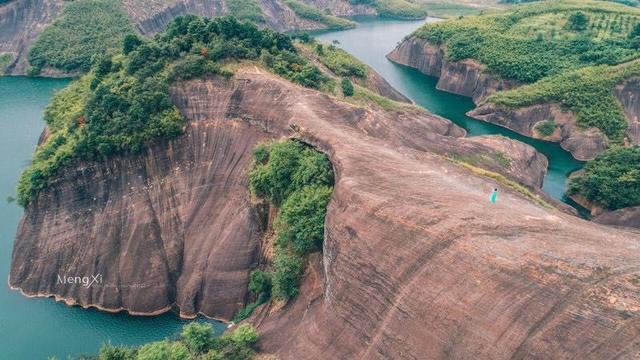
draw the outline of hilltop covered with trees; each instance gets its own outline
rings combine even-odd
[[[335,87],[335,82],[320,72],[318,68],[300,55],[288,36],[266,29],[260,30],[253,23],[239,21],[232,17],[222,17],[211,20],[190,15],[176,18],[164,32],[149,40],[130,34],[123,39],[122,54],[94,58],[91,71],[55,96],[44,113],[50,134],[45,143],[38,147],[31,164],[22,174],[18,189],[20,203],[26,205],[38,191],[44,188],[61,167],[79,160],[96,160],[120,153],[135,153],[141,150],[145,142],[157,139],[171,139],[181,134],[185,121],[168,98],[170,82],[212,75],[231,76],[232,72],[224,68],[222,63],[227,60],[243,60],[252,61],[289,80],[310,88]]]
[[[488,72],[505,79],[514,80],[523,85],[507,91],[498,91],[483,101],[509,108],[517,108],[546,103],[556,103],[575,114],[578,125],[584,128],[600,128],[614,148],[598,162],[587,168],[587,174],[592,173],[605,162],[632,161],[628,164],[611,165],[627,168],[640,169],[640,161],[633,156],[613,156],[626,142],[627,119],[613,92],[614,87],[629,78],[640,76],[640,10],[609,2],[563,0],[535,2],[514,7],[507,11],[490,13],[427,25],[416,31],[415,35],[433,44],[446,46],[446,58],[451,61],[473,59],[483,64]],[[571,192],[582,194],[599,205],[608,208],[618,208],[624,204],[613,197],[613,193],[605,189],[610,183],[600,176],[593,176],[588,180],[572,179]],[[631,196],[624,206],[637,205],[640,201]],[[586,187],[596,187],[597,196]]]

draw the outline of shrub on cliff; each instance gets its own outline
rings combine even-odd
[[[255,345],[258,340],[258,334],[252,326],[247,324],[240,325],[236,329],[216,338],[211,324],[192,322],[183,328],[182,336],[176,340],[166,340],[148,343],[136,348],[129,348],[114,346],[108,344],[101,347],[97,360],[185,360],[192,359],[215,360],[248,360],[253,358],[255,354]]]
[[[54,97],[46,111],[45,118],[51,135],[38,148],[31,165],[23,172],[18,186],[20,203],[25,206],[40,190],[44,189],[60,167],[78,160],[99,160],[118,153],[137,153],[150,141],[175,138],[182,133],[185,121],[169,98],[169,84],[173,81],[218,74],[230,76],[231,72],[222,68],[221,62],[227,60],[263,60],[266,67],[288,79],[308,87],[318,88],[331,81],[306,59],[298,54],[289,37],[267,29],[260,30],[254,24],[239,21],[232,17],[220,17],[211,20],[190,15],[175,18],[164,31],[148,41],[129,35],[121,47],[127,54],[94,57],[93,70]]]
[[[267,293],[267,286],[275,299],[286,300],[296,296],[298,292],[298,283],[302,274],[307,254],[321,250],[324,236],[324,222],[326,215],[326,208],[332,192],[333,176],[332,167],[326,156],[297,141],[284,141],[258,146],[254,149],[255,165],[249,176],[250,189],[254,195],[265,198],[281,209],[274,223],[275,236],[274,257],[268,273],[257,271],[251,274],[250,288],[257,296],[257,292]],[[242,311],[241,315],[246,317],[248,311]]]
[[[607,209],[615,210],[621,208],[640,205],[640,145],[628,148],[614,148],[608,150],[586,165],[582,175],[572,178],[569,185],[569,195],[580,195],[592,202]]]

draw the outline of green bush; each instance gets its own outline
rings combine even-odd
[[[406,0],[375,0],[374,8],[377,10],[379,16],[386,18],[405,19],[424,19],[427,15],[426,11],[418,5]]]
[[[368,76],[368,70],[365,64],[364,64],[347,52],[332,45],[324,46],[321,44],[316,44],[315,52],[320,62],[338,76],[345,77],[354,77],[364,79]]]
[[[614,210],[621,208],[640,205],[640,145],[628,148],[611,148],[586,165],[582,175],[572,178],[569,185],[569,194],[582,196],[591,202],[608,209]]]
[[[256,331],[251,325],[245,324],[238,326],[235,330],[228,332],[217,338],[214,337],[211,324],[198,323],[192,322],[183,328],[182,336],[176,341],[166,340],[148,343],[136,348],[129,348],[113,346],[109,344],[103,346],[100,350],[97,360],[190,360],[194,359],[213,360],[251,360],[255,354],[255,346],[258,340],[258,335]]]
[[[324,220],[326,213],[326,208],[333,190],[327,186],[305,186],[300,189],[290,194],[282,205],[276,226],[278,235],[276,241],[277,245],[283,247],[292,248],[296,253],[304,254],[320,250],[321,248],[324,234]]]
[[[349,97],[354,95],[354,89],[353,85],[349,79],[345,77],[341,79],[341,85],[342,91],[344,96]]]
[[[201,353],[205,352],[213,346],[214,340],[214,334],[212,326],[206,323],[191,322],[190,324],[184,326],[181,336],[183,342],[192,353]]]
[[[250,274],[249,290],[253,293],[257,295],[261,294],[265,294],[270,295],[272,286],[271,274],[267,272],[260,270],[255,270]]]
[[[578,31],[582,31],[586,30],[588,25],[589,19],[583,12],[579,11],[570,15],[568,19],[567,26],[568,30]]]
[[[279,250],[274,259],[273,288],[273,298],[280,300],[287,300],[295,297],[298,293],[298,283],[302,274],[302,260],[300,256],[291,254],[287,254]]]
[[[38,74],[43,67],[48,66],[66,72],[86,72],[90,70],[93,56],[102,56],[119,48],[124,37],[134,31],[128,17],[121,6],[120,1],[104,0],[78,0],[66,3],[61,17],[45,28],[36,40],[30,50],[28,57],[30,63],[33,68],[32,74]]]
[[[306,59],[298,54],[289,37],[267,29],[259,30],[254,24],[239,21],[232,17],[220,17],[210,20],[188,15],[178,17],[168,25],[166,31],[157,35],[151,40],[143,40],[130,36],[126,37],[126,43],[118,46],[129,54],[110,57],[95,57],[92,71],[55,96],[45,113],[45,120],[50,131],[49,139],[38,148],[31,164],[23,173],[18,185],[19,201],[24,207],[40,190],[45,188],[60,167],[78,160],[93,161],[119,153],[138,153],[150,141],[161,139],[172,139],[182,134],[185,121],[171,102],[169,95],[169,82],[213,74],[232,75],[227,71],[220,69],[220,62],[226,60],[250,60],[267,59],[265,66],[286,78],[308,87],[320,87],[330,80]]]
[[[543,121],[539,123],[535,126],[535,130],[541,135],[545,137],[549,136],[553,134],[557,128],[557,125],[552,121],[546,120],[548,121]]]
[[[269,274],[259,270],[252,273],[249,288],[254,294],[265,293],[269,290],[275,299],[286,300],[296,296],[298,291],[298,282],[302,274],[305,255],[321,249],[324,236],[324,221],[326,214],[326,208],[332,192],[333,176],[331,164],[324,155],[297,141],[283,141],[265,145],[259,145],[254,149],[255,165],[249,176],[249,186],[254,195],[265,198],[281,209],[274,223],[276,237],[272,270]],[[245,311],[238,315],[248,316]]]

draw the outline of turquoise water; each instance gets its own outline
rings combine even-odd
[[[573,206],[578,205],[564,196],[568,175],[583,166],[583,162],[577,161],[557,144],[529,138],[502,127],[468,117],[464,114],[475,107],[470,98],[436,90],[437,78],[424,75],[415,69],[395,64],[387,60],[385,56],[406,36],[425,23],[425,20],[411,21],[376,20],[364,18],[354,18],[358,23],[358,28],[339,32],[318,33],[314,37],[325,42],[339,41],[338,45],[376,70],[395,88],[418,104],[436,114],[451,120],[468,131],[469,136],[497,134],[519,140],[533,146],[550,160],[548,172],[544,180],[543,190],[552,196]],[[428,18],[426,22],[437,21],[433,18]]]
[[[179,332],[184,322],[172,313],[154,317],[132,317],[123,313],[113,314],[67,306],[50,299],[29,299],[9,289],[6,283],[9,271],[12,245],[22,210],[15,202],[7,202],[8,197],[16,197],[15,185],[20,172],[30,161],[35,145],[44,125],[42,118],[43,110],[54,91],[67,85],[69,80],[17,77],[0,77],[0,175],[0,269],[0,277],[5,283],[0,289],[0,359],[23,360],[45,359],[49,356],[55,356],[59,359],[66,359],[68,355],[95,354],[102,343],[110,340],[112,344],[134,345],[171,336]],[[218,331],[224,330],[224,324],[214,323]]]

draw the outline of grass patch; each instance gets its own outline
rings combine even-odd
[[[524,186],[508,178],[501,174],[490,171],[476,166],[454,157],[447,157],[446,159],[467,169],[478,175],[490,178],[516,191],[535,203],[547,209],[552,209],[553,206]]]
[[[32,67],[30,73],[36,75],[40,73],[41,69],[47,66],[69,73],[74,72],[87,72],[91,67],[93,56],[102,56],[107,53],[113,53],[113,49],[119,49],[124,35],[134,32],[127,15],[122,8],[120,1],[106,0],[77,0],[66,3],[61,18],[55,21],[44,29],[31,48],[28,58]]]
[[[328,68],[339,77],[353,77],[361,79],[366,79],[368,72],[367,66],[356,58],[344,50],[331,45],[325,45],[317,42],[314,49],[315,54],[320,62]]]
[[[539,135],[543,137],[547,137],[553,134],[557,128],[557,126],[553,121],[547,120],[545,121],[539,122],[539,123],[535,125],[535,130]]]
[[[422,19],[427,16],[427,12],[417,4],[404,0],[375,0],[374,7],[382,18],[405,19]]]
[[[443,18],[449,18],[463,16],[475,15],[480,13],[483,9],[478,7],[461,4],[457,3],[439,2],[426,2],[421,4],[430,16],[438,17]]]
[[[265,21],[262,11],[258,4],[256,0],[227,0],[227,4],[229,11],[229,15],[233,16],[240,20],[246,20],[254,22],[258,24],[262,24],[266,22]]]
[[[302,18],[314,21],[319,22],[327,26],[328,29],[335,30],[354,28],[356,26],[355,22],[345,19],[325,14],[316,8],[296,0],[285,0],[285,4],[295,12],[299,16]]]
[[[232,17],[219,17],[212,20],[188,15],[179,17],[169,24],[166,31],[149,40],[127,36],[123,49],[126,55],[106,56],[95,61],[91,72],[72,83],[69,87],[55,95],[45,112],[45,120],[50,131],[49,139],[37,149],[31,164],[22,174],[18,186],[19,201],[23,206],[28,204],[40,190],[45,189],[61,167],[78,160],[97,161],[118,153],[138,153],[148,141],[174,138],[182,134],[184,120],[169,98],[169,85],[172,81],[188,79],[217,74],[225,76],[233,75],[220,65],[227,60],[244,60],[259,61],[268,69],[289,80],[311,88],[321,88],[330,82],[335,88],[335,82],[322,74],[319,69],[297,53],[290,38],[267,29],[261,31],[252,23],[239,21]]]

